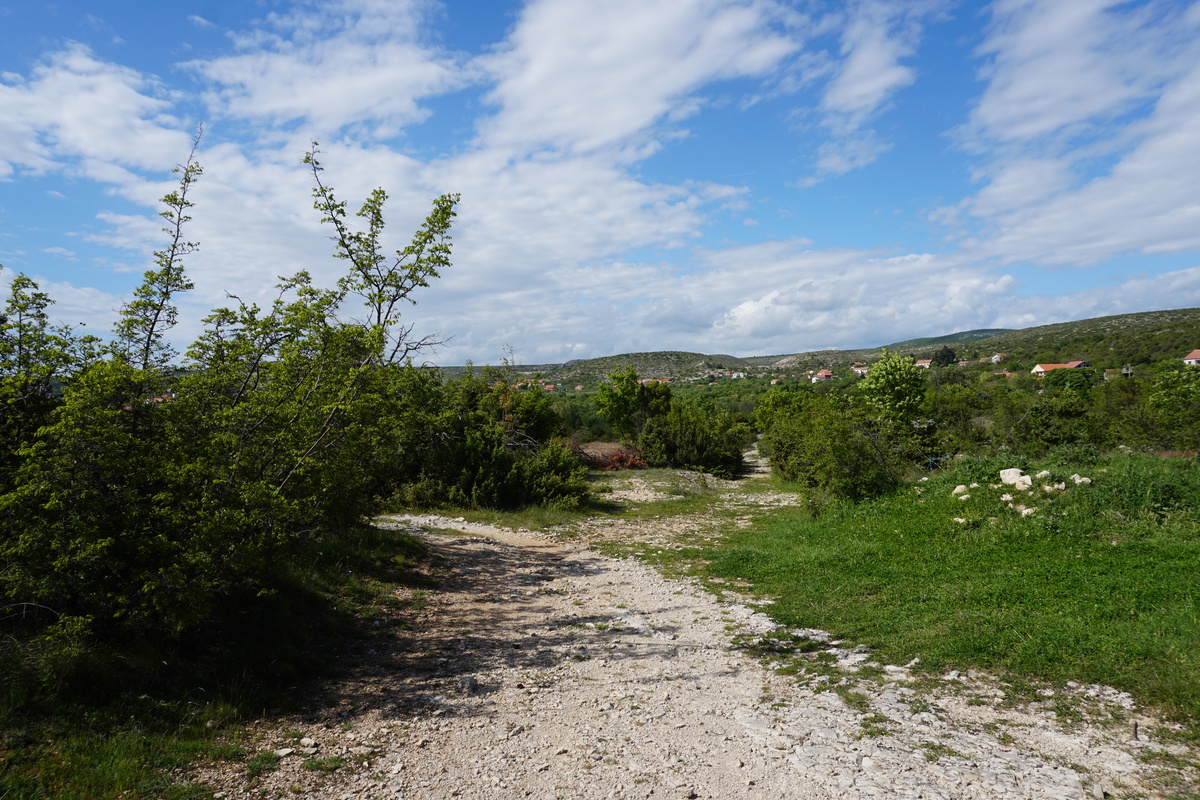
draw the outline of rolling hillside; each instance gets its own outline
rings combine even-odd
[[[1007,363],[1023,369],[1037,363],[1088,360],[1100,369],[1143,364],[1179,357],[1200,345],[1200,307],[1109,316],[1015,330],[983,329],[902,341],[884,346],[890,351],[917,357],[929,356],[947,344],[962,358],[972,360],[1004,352]],[[869,362],[879,357],[883,347],[854,350],[822,350],[780,355],[744,357],[681,351],[664,351],[623,354],[557,364],[518,366],[519,373],[538,374],[550,382],[592,384],[602,381],[607,374],[630,365],[643,377],[687,379],[726,370],[760,372],[846,367],[856,361]]]

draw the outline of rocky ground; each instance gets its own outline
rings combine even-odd
[[[379,623],[378,634],[347,676],[313,699],[310,714],[261,722],[251,731],[253,760],[207,766],[190,776],[217,788],[219,798],[519,798],[1015,798],[1190,797],[1197,787],[1196,752],[1170,741],[1168,729],[1123,694],[1102,687],[1069,686],[1014,704],[1002,683],[984,674],[915,676],[909,666],[874,664],[869,653],[833,642],[820,631],[782,632],[733,586],[715,587],[665,575],[633,559],[602,555],[619,542],[624,550],[670,546],[749,520],[759,508],[793,502],[791,496],[693,475],[620,473],[607,496],[612,502],[642,508],[703,484],[713,499],[709,510],[664,517],[602,518],[553,535],[501,529],[439,517],[395,517],[378,524],[416,531],[443,560],[440,587],[420,597],[423,608]],[[789,654],[761,643],[799,633],[826,644],[820,652]],[[791,676],[773,670],[783,662],[811,666]]]

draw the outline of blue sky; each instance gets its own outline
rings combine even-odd
[[[155,214],[201,123],[200,178],[188,236],[202,246],[186,263],[197,289],[182,299],[177,341],[191,341],[208,310],[234,296],[269,303],[277,278],[303,269],[331,284],[341,269],[311,204],[309,176],[299,162],[310,141],[320,141],[328,180],[353,207],[377,185],[387,189],[390,247],[401,248],[439,193],[460,192],[453,268],[416,297],[407,321],[451,340],[429,359],[439,363],[495,363],[510,346],[521,363],[542,363],[644,350],[681,349],[749,355],[864,346],[982,327],[1017,327],[1128,312],[1200,305],[1200,2],[1065,0],[799,2],[795,0],[361,0],[151,3],[0,1],[0,282],[22,271],[51,293],[60,319],[105,330],[164,240]]]

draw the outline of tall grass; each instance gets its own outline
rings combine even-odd
[[[1073,680],[1111,685],[1193,721],[1200,715],[1200,471],[1195,462],[1172,462],[1140,457],[1121,457],[1086,468],[1092,484],[1074,484],[1069,467],[1052,467],[1052,478],[1038,481],[1032,496],[1017,494],[1012,501],[1038,509],[1026,518],[1001,499],[1012,487],[997,488],[999,461],[970,461],[892,496],[855,506],[841,506],[819,517],[780,516],[751,529],[734,533],[714,555],[708,569],[714,575],[743,578],[777,599],[770,612],[784,625],[823,628],[876,649],[882,659],[902,664],[917,656],[929,670],[972,667],[1016,673],[1051,681]],[[980,483],[964,501],[951,494],[956,484]],[[1064,480],[1065,492],[1044,492],[1039,485]]]

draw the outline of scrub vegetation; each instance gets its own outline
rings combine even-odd
[[[826,628],[901,662],[918,655],[929,669],[973,666],[1052,681],[1079,680],[1113,684],[1190,721],[1200,709],[1195,678],[1200,647],[1194,578],[1199,569],[1200,368],[1178,363],[1197,327],[1185,316],[1123,341],[1120,328],[1101,328],[1068,344],[1143,359],[1128,379],[1094,368],[1056,370],[1041,380],[994,373],[1052,351],[1043,334],[999,364],[961,366],[948,341],[931,342],[927,371],[905,353],[882,351],[864,379],[717,378],[731,357],[701,357],[706,380],[645,380],[654,359],[604,362],[603,377],[577,391],[556,391],[510,364],[444,373],[411,364],[438,337],[418,334],[400,313],[451,264],[451,229],[459,196],[439,196],[409,245],[391,255],[381,251],[386,193],[376,189],[353,216],[325,182],[316,144],[306,156],[316,207],[347,270],[333,287],[320,287],[304,272],[281,280],[267,308],[239,300],[210,313],[198,338],[181,354],[170,345],[178,298],[192,288],[183,263],[199,245],[185,239],[200,165],[189,156],[161,212],[167,241],[107,340],[50,324],[52,299],[25,275],[14,276],[0,323],[0,782],[2,798],[206,797],[207,790],[165,778],[173,768],[203,759],[244,761],[249,772],[273,769],[242,726],[265,708],[288,704],[372,630],[370,620],[403,604],[398,587],[418,591],[436,570],[414,539],[363,524],[379,513],[433,509],[570,526],[584,515],[614,513],[593,467],[683,469],[735,480],[756,437],[782,489],[800,495],[800,505],[750,523],[727,514],[702,538],[668,554],[777,599],[772,611],[783,625]],[[708,496],[688,490],[632,515],[703,514]],[[999,470],[1016,467],[1041,478],[1020,493],[999,481]],[[671,363],[694,366],[691,354],[672,353]],[[977,335],[957,347],[988,347]]]

